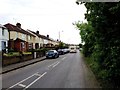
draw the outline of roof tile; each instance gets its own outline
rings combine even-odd
[[[29,35],[36,37],[34,35],[21,28],[18,27],[9,23],[4,25],[8,30],[9,31],[14,31],[18,32]]]

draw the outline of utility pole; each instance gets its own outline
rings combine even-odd
[[[60,30],[59,32],[59,42],[60,40]]]
[[[59,34],[59,41],[61,41],[61,37],[60,39],[61,36],[60,33],[61,35],[60,30],[58,34]],[[63,32],[62,30],[61,32]]]

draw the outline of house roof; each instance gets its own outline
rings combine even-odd
[[[49,40],[49,38],[43,35],[37,33],[30,30],[28,30],[39,37],[44,39]]]
[[[26,41],[23,40],[19,38],[18,38],[14,41],[26,42]]]
[[[6,27],[0,24],[0,28],[6,28]]]
[[[42,35],[30,30],[27,31],[29,31],[41,38],[52,41],[58,42],[60,41],[54,40],[43,35]]]
[[[34,35],[21,28],[18,27],[9,23],[4,25],[8,30],[9,31],[14,31],[18,32],[29,35],[36,37]]]

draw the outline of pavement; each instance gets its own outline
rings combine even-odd
[[[29,65],[36,63],[40,61],[45,60],[46,57],[44,55],[43,57],[30,60],[18,63],[10,65],[3,67],[2,68],[2,74],[15,70]]]

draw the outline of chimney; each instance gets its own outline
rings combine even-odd
[[[49,38],[49,35],[47,35],[47,38]]]
[[[37,34],[39,34],[39,31],[36,31]]]
[[[21,28],[21,24],[19,23],[18,23],[15,25],[19,28]]]

